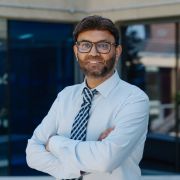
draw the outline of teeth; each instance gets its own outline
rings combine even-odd
[[[99,62],[94,61],[90,61],[90,63],[95,64]]]

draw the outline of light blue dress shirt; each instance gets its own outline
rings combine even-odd
[[[111,77],[95,88],[100,92],[93,99],[87,130],[87,141],[82,141],[69,139],[74,119],[78,112],[82,103],[82,90],[86,85],[85,81],[84,83],[67,87],[59,93],[50,110],[39,126],[35,130],[32,138],[28,140],[28,145],[26,150],[27,158],[27,162],[30,167],[49,174],[59,179],[67,178],[76,178],[80,176],[80,171],[88,172],[90,173],[84,176],[83,180],[140,180],[141,174],[139,163],[142,157],[144,145],[146,137],[148,124],[149,110],[149,101],[147,95],[140,89],[120,79],[118,74],[116,71]],[[111,127],[116,127],[106,138],[98,142],[98,138],[103,131]],[[49,140],[50,152],[46,151],[45,146]]]

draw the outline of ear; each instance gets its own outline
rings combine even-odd
[[[76,45],[73,46],[73,48],[75,57],[77,58],[75,59],[79,59],[77,57],[78,50]]]
[[[120,45],[119,44],[116,48],[116,61],[117,63],[122,52],[122,46]]]

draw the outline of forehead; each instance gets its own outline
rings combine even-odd
[[[78,35],[77,41],[87,40],[92,42],[105,41],[103,40],[113,42],[115,41],[114,37],[109,31],[105,30],[90,30],[82,32]]]

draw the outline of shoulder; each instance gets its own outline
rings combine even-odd
[[[117,115],[119,113],[125,113],[125,115],[130,114],[146,114],[148,117],[149,111],[149,99],[145,92],[140,89],[140,88],[122,80],[121,81],[119,84],[119,89],[118,87],[119,93],[118,104],[116,108]]]
[[[63,89],[63,90],[58,93],[58,98],[62,98],[63,96],[63,98],[73,96],[79,92],[80,92],[80,90],[82,86],[82,84],[76,84],[74,85],[68,86]]]
[[[148,105],[149,103],[149,99],[146,93],[138,87],[127,82],[122,80],[120,80],[119,87],[120,98],[123,99],[123,103],[128,103],[139,102],[143,101],[147,103]]]

